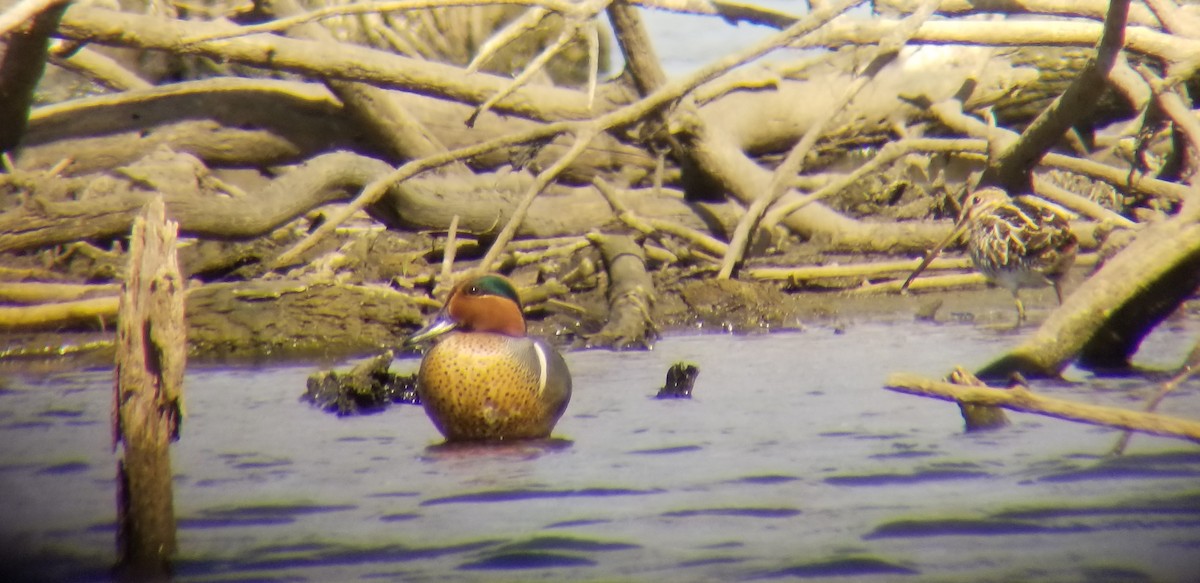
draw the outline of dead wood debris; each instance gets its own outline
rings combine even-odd
[[[934,218],[953,216],[961,194],[982,170],[985,180],[1035,192],[1081,215],[1073,227],[1088,248],[1115,231],[1134,239],[1029,339],[986,372],[1052,374],[1080,354],[1085,364],[1119,364],[1152,326],[1196,289],[1199,251],[1164,240],[1197,241],[1194,174],[1200,133],[1177,83],[1196,76],[1198,43],[1169,7],[1086,0],[1073,6],[1080,19],[1061,21],[1062,4],[1036,2],[1004,8],[1028,15],[1023,21],[975,22],[967,5],[903,1],[899,15],[862,22],[834,19],[854,2],[826,2],[804,16],[725,3],[636,1],[534,2],[510,8],[511,24],[494,21],[492,40],[467,43],[452,33],[384,26],[401,18],[434,23],[419,11],[377,13],[371,5],[330,6],[306,13],[291,0],[262,5],[281,19],[238,13],[163,18],[76,4],[62,11],[50,57],[121,91],[37,107],[19,124],[20,142],[0,179],[0,251],[6,263],[78,283],[112,282],[120,270],[59,248],[81,246],[120,258],[137,209],[158,195],[187,238],[179,254],[193,281],[188,304],[213,310],[214,318],[196,315],[196,334],[213,348],[233,328],[252,330],[237,342],[261,341],[271,322],[231,315],[247,300],[316,311],[309,324],[335,317],[316,307],[333,289],[372,299],[346,316],[366,318],[364,344],[383,345],[428,306],[456,271],[494,267],[516,276],[524,289],[548,292],[537,309],[562,316],[557,330],[607,346],[647,346],[656,336],[654,279],[723,277],[772,281],[787,289],[835,288],[857,295],[894,291],[896,254],[920,252],[945,235],[949,225]],[[635,6],[667,8],[765,24],[779,32],[676,79],[665,75]],[[156,51],[217,77],[149,88],[136,63],[91,58],[105,47]],[[627,75],[597,86],[596,17],[604,9],[627,64]],[[36,308],[66,314],[40,321],[103,327],[105,309],[52,304],[0,308],[8,323]],[[543,64],[571,53],[574,42],[583,90],[537,83]],[[609,270],[606,307],[563,301],[562,293],[597,290],[594,252],[582,238],[587,233]],[[780,47],[798,44],[836,49],[830,56],[739,69]],[[517,65],[498,67],[502,48],[527,38],[548,18],[558,23]],[[980,285],[979,275],[962,272],[924,281],[928,285]],[[29,0],[2,15],[44,14],[56,3]],[[399,301],[399,321],[378,321],[376,301]],[[1011,52],[958,46],[951,55],[928,42],[1023,47]],[[249,300],[230,289],[286,289]],[[289,80],[236,78],[266,69]],[[1110,82],[1138,108],[1105,96]],[[29,69],[5,63],[0,73],[21,76]],[[1096,180],[1110,193],[1099,201],[1089,187]],[[555,240],[532,250],[520,247],[536,239]],[[1098,311],[1116,315],[1104,321],[1083,316]],[[483,48],[475,55],[459,55],[466,44]],[[997,128],[983,122],[990,112],[1003,122]],[[287,343],[274,336],[264,344],[280,349]]]
[[[958,402],[963,406],[986,407],[1002,407],[1011,410],[1039,414],[1069,420],[1130,430],[1156,435],[1179,438],[1200,442],[1200,422],[1188,420],[1157,414],[1075,402],[1039,395],[1021,386],[1004,389],[991,388],[976,381],[969,385],[933,381],[908,373],[895,373],[888,378],[885,388],[894,391]]]
[[[309,376],[302,399],[326,411],[345,416],[380,412],[392,404],[421,404],[416,391],[415,375],[398,375],[389,370],[394,355],[390,350],[357,365],[347,372],[322,371]]]

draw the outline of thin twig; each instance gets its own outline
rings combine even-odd
[[[536,73],[542,70],[548,62],[568,45],[578,31],[579,24],[573,21],[568,21],[553,44],[543,50],[531,61],[522,70],[508,85],[500,91],[488,97],[483,103],[476,107],[464,124],[469,128],[474,127],[475,122],[480,116],[488,111],[497,103],[507,97],[530,81]]]
[[[983,286],[987,283],[986,277],[980,272],[936,275],[914,280],[905,289],[904,282],[898,279],[872,284],[861,285],[847,292],[851,295],[864,295],[895,294],[899,293],[904,289],[915,291],[942,291],[967,287]]]
[[[800,19],[790,14],[740,2],[717,0],[630,0],[630,3],[647,8],[698,15],[719,16],[728,22],[737,23],[743,22],[780,29],[793,25]]]
[[[864,278],[899,275],[911,272],[920,260],[906,260],[904,261],[895,261],[860,263],[843,265],[833,265],[798,267],[758,267],[746,270],[745,274],[748,278],[764,280],[780,280],[793,282],[837,278]],[[926,269],[930,271],[947,270],[963,270],[972,269],[972,264],[969,258],[938,258]]]
[[[966,152],[981,153],[986,147],[984,140],[972,139],[911,138],[888,143],[878,150],[874,157],[851,173],[838,177],[812,193],[794,198],[786,203],[774,205],[764,216],[759,229],[771,230],[790,214],[811,203],[836,194],[863,178],[874,173],[882,167],[913,153],[920,152],[950,152],[959,153]]]
[[[1196,342],[1189,356],[1178,372],[1170,379],[1160,385],[1159,389],[1156,393],[1146,404],[1143,410],[1149,413],[1155,410],[1168,394],[1189,378],[1200,371],[1200,342]],[[1132,436],[1132,431],[1126,431],[1117,441],[1109,452],[1108,456],[1118,456],[1123,454]]]
[[[456,244],[459,215],[455,213],[449,226],[447,236],[439,280],[439,285],[444,285],[448,282],[451,275],[457,249],[457,244]]]
[[[565,14],[573,14],[574,8],[570,3],[556,0],[402,0],[391,2],[363,2],[351,4],[326,6],[322,8],[293,16],[274,20],[260,24],[244,26],[234,29],[190,36],[181,39],[180,44],[186,45],[217,40],[224,40],[258,34],[283,31],[300,24],[336,17],[363,14],[412,11],[456,6],[507,5],[522,5],[535,6]]]

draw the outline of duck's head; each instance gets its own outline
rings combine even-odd
[[[428,325],[415,333],[406,340],[406,344],[411,345],[434,338],[453,330],[465,332],[484,332],[516,337],[525,337],[526,325],[519,296],[509,280],[499,275],[486,274],[468,277],[453,288],[445,305]]]

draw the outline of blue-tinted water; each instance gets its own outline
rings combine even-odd
[[[1137,436],[1124,459],[1103,460],[1118,432],[1030,415],[1013,415],[1014,427],[984,435],[964,435],[955,405],[882,390],[885,375],[902,370],[940,375],[956,364],[978,366],[1015,338],[967,326],[867,325],[748,337],[710,335],[664,339],[653,352],[579,352],[566,355],[575,377],[576,394],[551,444],[446,450],[421,409],[401,406],[370,417],[336,418],[298,400],[312,367],[190,370],[187,381],[188,417],[173,452],[182,580],[618,580],[675,581],[853,577],[858,580],[1033,581],[1149,580],[1193,582],[1200,571],[1200,448],[1190,442]],[[114,457],[109,448],[110,374],[100,371],[10,379],[0,396],[0,560],[12,578],[101,580],[114,557]],[[1095,381],[1074,372],[1079,384],[1036,387],[1050,395],[1134,407],[1154,391],[1154,383],[1141,378]],[[1145,347],[1142,363],[1162,367],[1180,361],[1200,330],[1200,321],[1171,323]],[[694,400],[652,400],[669,364],[680,359],[695,362],[701,369]],[[1200,419],[1200,381],[1191,380],[1165,401],[1161,412]],[[414,369],[417,361],[405,359],[396,369]]]

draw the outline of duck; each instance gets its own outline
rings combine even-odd
[[[424,356],[417,375],[417,392],[427,415],[448,442],[477,441],[498,441],[547,438],[567,408],[572,392],[572,378],[563,356],[543,340],[529,337],[520,298],[512,282],[500,275],[487,273],[468,276],[453,287],[445,304],[428,325],[412,334],[404,343],[408,346],[434,341]]]

